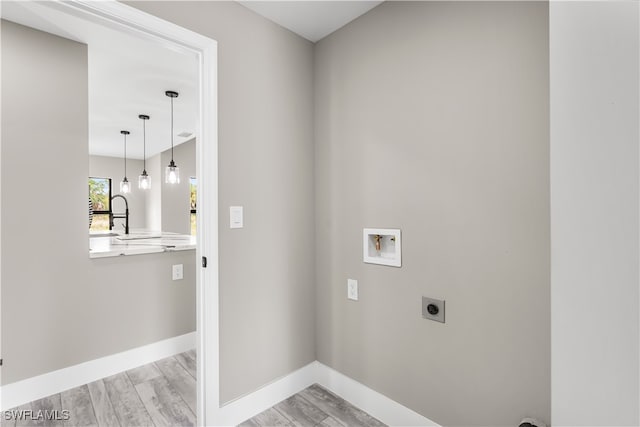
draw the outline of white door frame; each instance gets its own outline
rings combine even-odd
[[[163,45],[169,49],[196,54],[198,58],[199,78],[199,119],[197,152],[198,205],[197,226],[197,266],[203,256],[207,258],[207,268],[198,268],[196,288],[197,326],[197,414],[198,425],[216,425],[220,414],[219,382],[218,259],[218,187],[217,92],[217,42],[209,38],[114,0],[101,1],[85,0],[75,0],[63,1],[57,0],[53,2],[44,2],[49,6],[75,15]]]

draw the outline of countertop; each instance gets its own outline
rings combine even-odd
[[[177,251],[192,250],[196,248],[196,237],[182,234],[166,232],[140,231],[132,231],[129,235],[112,233],[100,234],[91,234],[89,239],[90,243],[90,250],[89,254],[90,258],[97,258],[156,253]]]

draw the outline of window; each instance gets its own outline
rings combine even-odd
[[[111,229],[110,224],[110,219],[111,207],[110,203],[111,199],[111,178],[104,178],[90,177],[88,181],[89,183],[89,199],[92,203],[93,210],[93,214],[90,227],[90,231],[108,231]]]
[[[196,222],[197,197],[197,179],[194,177],[190,177],[190,225],[191,235],[195,236],[197,231]]]

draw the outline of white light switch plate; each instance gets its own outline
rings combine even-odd
[[[347,295],[348,299],[357,301],[358,299],[358,281],[353,279],[348,279],[347,286]]]
[[[230,209],[230,228],[243,228],[243,207],[241,206],[231,206]]]
[[[172,280],[182,280],[183,278],[183,264],[172,265]]]

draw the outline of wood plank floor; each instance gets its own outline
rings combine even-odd
[[[339,397],[318,385],[314,384],[301,392],[283,401],[271,408],[240,424],[240,427],[261,427],[284,426],[307,427],[317,426],[324,427],[386,427],[383,423]]]
[[[183,427],[196,426],[196,351],[193,350],[127,371],[14,408],[8,411],[24,411],[25,418],[8,420],[4,412],[1,422],[1,427],[44,426],[69,427],[73,426],[110,427],[174,426]],[[275,426],[316,427],[382,427],[384,424],[320,386],[316,384],[242,423],[240,427],[270,427]],[[47,420],[37,416],[38,411],[56,411],[69,410],[69,420]]]
[[[32,417],[16,420],[7,420],[4,412],[1,427],[38,426],[83,426],[110,427],[175,426],[196,426],[195,410],[196,406],[196,350],[190,351],[99,380],[82,386],[23,405],[12,410],[31,411]],[[49,421],[36,416],[39,411],[69,410],[69,420]]]

